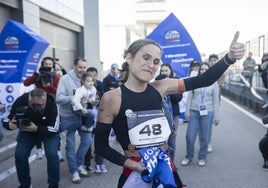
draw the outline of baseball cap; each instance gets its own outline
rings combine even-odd
[[[207,59],[211,60],[209,59],[214,58],[218,60],[218,55],[216,54],[212,54],[208,56],[210,57]]]
[[[118,64],[114,63],[111,65],[112,70],[113,69],[117,69],[118,68]]]
[[[190,63],[190,68],[200,66],[200,63],[198,61],[194,60]]]

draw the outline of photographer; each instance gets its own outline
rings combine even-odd
[[[41,65],[38,72],[35,72],[32,76],[28,77],[24,82],[24,86],[28,86],[35,83],[35,87],[43,89],[46,93],[51,95],[55,97],[58,84],[60,77],[56,75],[56,73],[54,70],[56,63],[54,58],[50,57],[44,57],[41,62]],[[43,158],[42,143],[40,140],[37,140],[36,145],[36,158],[40,160],[41,159]],[[59,143],[58,154],[61,161],[65,160],[64,159],[60,150],[60,141]]]
[[[263,169],[266,170],[268,170],[268,128],[267,131],[264,137],[260,140],[259,145],[259,149],[263,157],[264,161]]]
[[[3,130],[2,119],[0,122],[0,142],[3,140],[4,136]],[[5,105],[0,102],[0,110],[1,114],[5,112]]]
[[[35,145],[37,140],[41,138],[44,144],[45,152],[47,159],[47,168],[49,188],[57,188],[59,181],[59,159],[57,154],[59,139],[59,135],[58,131],[59,125],[59,119],[57,106],[55,100],[52,96],[46,94],[44,90],[37,88],[27,93],[21,95],[13,104],[6,120],[4,120],[4,127],[9,130],[14,130],[20,128],[17,137],[17,144],[15,152],[15,162],[17,171],[18,179],[21,185],[19,186],[22,188],[31,187],[31,183],[30,170],[28,160],[32,150]]]
[[[55,97],[58,84],[60,77],[56,75],[56,74],[54,71],[55,64],[55,60],[51,57],[46,57],[42,59],[40,69],[39,67],[39,72],[35,72],[32,76],[29,77],[24,80],[24,85],[26,86],[30,86],[31,84],[35,84],[36,88],[40,88],[46,91],[47,94],[50,94]]]

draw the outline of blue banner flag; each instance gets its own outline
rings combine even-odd
[[[201,63],[201,57],[199,52],[194,42],[189,34],[185,28],[182,24],[176,17],[172,12],[168,17],[159,24],[147,37],[148,38],[153,40],[157,42],[162,46],[163,52],[162,59],[163,63],[169,63],[172,67],[175,74],[179,77],[184,77],[188,76],[189,66],[191,61],[195,60]]]
[[[21,23],[12,20],[8,20],[0,34],[0,103],[4,105],[5,109],[0,111],[0,119],[4,118],[10,110],[11,106],[16,99],[18,97],[25,92],[27,92],[34,87],[27,87],[27,88],[23,85],[23,81],[28,77],[32,75],[36,71],[39,62],[46,48],[48,47],[49,43],[44,39],[25,25]]]
[[[2,31],[0,35],[0,83],[21,83],[27,77],[33,74],[36,69],[40,59],[43,53],[49,44],[48,42],[24,24],[12,20],[8,20]]]

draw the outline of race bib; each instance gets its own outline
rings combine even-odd
[[[169,136],[171,132],[168,122],[162,110],[157,110],[144,111],[134,112],[130,111],[132,110],[127,110],[126,113],[128,125],[129,132],[129,136],[131,144],[137,148],[141,148],[162,145],[167,142]]]
[[[147,183],[142,180],[142,178],[141,173],[136,171],[132,171],[130,175],[127,179],[124,185],[123,184],[123,188],[138,188],[136,187],[141,188],[152,188],[152,184],[154,183],[150,182],[152,183]]]

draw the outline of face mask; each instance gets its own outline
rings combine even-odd
[[[32,104],[32,108],[33,112],[42,114],[43,113],[45,109],[45,105],[36,104]]]
[[[194,71],[194,70],[190,73],[190,77],[193,77],[198,75],[198,71]]]

